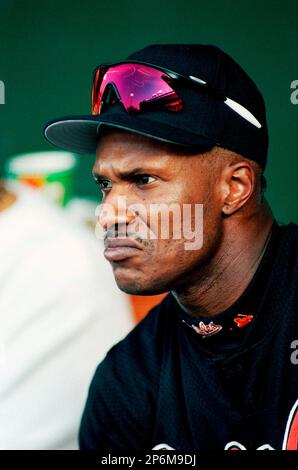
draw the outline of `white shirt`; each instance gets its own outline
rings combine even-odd
[[[79,424],[90,382],[96,366],[103,358],[109,348],[128,333],[134,324],[127,297],[117,288],[109,263],[104,259],[102,243],[88,230],[67,220],[62,210],[50,205],[36,191],[19,186],[17,203],[0,213],[0,449],[74,449],[78,447],[77,438]]]

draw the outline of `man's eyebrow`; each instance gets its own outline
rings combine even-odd
[[[149,173],[154,169],[146,169],[141,167],[137,167],[129,170],[114,170],[114,172],[118,178],[129,180],[130,179],[136,175]],[[109,179],[103,174],[101,174],[97,172],[93,171],[92,173],[95,180],[96,181],[98,181],[104,179]]]

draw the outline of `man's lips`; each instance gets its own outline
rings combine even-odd
[[[118,261],[123,260],[135,254],[143,249],[141,244],[135,240],[128,238],[110,238],[105,240],[105,244],[104,257],[109,261]]]

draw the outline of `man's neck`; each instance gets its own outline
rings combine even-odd
[[[260,263],[269,241],[274,220],[270,209],[266,208],[264,213],[257,217],[242,223],[229,221],[223,236],[223,241],[216,255],[208,264],[193,275],[192,282],[171,292],[183,310],[193,317],[203,316],[210,317],[226,310],[241,296],[253,277]]]

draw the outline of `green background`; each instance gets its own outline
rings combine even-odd
[[[43,138],[42,130],[45,123],[53,118],[69,114],[87,114],[90,108],[90,90],[92,71],[98,63],[122,59],[133,51],[153,43],[207,43],[217,45],[233,56],[257,83],[265,98],[270,136],[269,162],[266,172],[268,183],[267,195],[279,222],[298,221],[297,203],[298,199],[297,171],[298,167],[297,137],[298,125],[298,106],[290,103],[291,82],[298,79],[298,1],[224,1],[178,0],[168,1],[154,0],[143,2],[133,0],[125,1],[61,0],[41,1],[0,0],[0,80],[4,81],[6,90],[6,105],[0,105],[0,173],[6,159],[13,154],[33,150],[46,150],[52,148]],[[93,156],[82,156],[75,182],[76,194],[100,197],[91,177]]]

